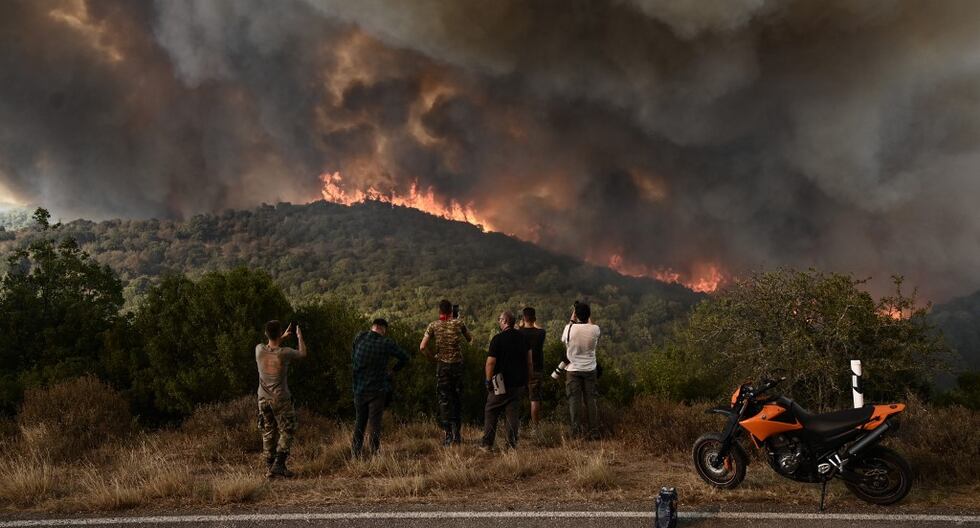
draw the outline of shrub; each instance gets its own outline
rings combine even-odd
[[[617,433],[626,441],[658,453],[676,450],[684,451],[690,449],[696,439],[702,434],[713,431],[719,431],[722,426],[721,420],[715,415],[706,414],[709,405],[705,404],[690,405],[672,402],[664,399],[652,397],[637,398],[623,413]]]
[[[200,405],[188,419],[181,425],[181,431],[194,439],[194,448],[203,459],[215,461],[232,458],[239,459],[248,453],[257,453],[261,451],[261,435],[258,429],[258,410],[255,396],[244,396],[229,402]]]
[[[907,411],[901,415],[901,422],[896,441],[891,441],[899,451],[908,457],[920,480],[934,484],[973,483],[980,481],[980,466],[962,462],[980,458],[980,444],[975,437],[980,429],[980,412],[957,406],[946,407],[926,406],[916,397],[910,396],[907,401]]]
[[[36,451],[46,453],[54,460],[65,460],[81,457],[87,452],[110,441],[126,436],[133,431],[134,422],[126,402],[120,394],[93,376],[89,375],[59,383],[46,388],[28,390],[17,418],[21,432],[29,447]]]

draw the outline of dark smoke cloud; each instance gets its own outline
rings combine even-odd
[[[980,4],[973,2],[746,0],[562,0],[291,1],[219,0],[200,2],[169,0],[150,5],[127,2],[6,2],[0,9],[0,185],[22,201],[43,202],[65,215],[185,216],[194,212],[283,200],[304,201],[318,197],[321,173],[341,172],[344,189],[407,193],[414,181],[443,199],[471,205],[494,226],[559,250],[602,261],[617,253],[629,265],[673,270],[688,278],[711,263],[733,273],[777,265],[807,266],[885,278],[892,272],[902,273],[934,298],[980,288],[980,214],[973,203],[980,194]]]

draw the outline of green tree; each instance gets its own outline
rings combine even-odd
[[[49,212],[39,208],[34,215],[38,228],[46,233],[27,246],[16,249],[7,258],[7,272],[0,282],[0,329],[5,337],[0,343],[0,361],[4,366],[0,379],[0,409],[10,413],[20,400],[25,388],[102,371],[100,361],[107,332],[121,323],[119,312],[123,303],[121,282],[109,267],[97,264],[69,237],[57,238],[58,226],[48,225]]]
[[[169,275],[149,291],[138,307],[135,319],[135,327],[143,342],[143,351],[134,378],[137,392],[148,394],[155,408],[166,413],[181,415],[189,414],[196,405],[240,396],[255,389],[256,371],[254,351],[256,344],[264,340],[262,330],[266,321],[273,319],[287,321],[292,309],[286,298],[267,273],[241,268],[226,272],[210,272],[195,282],[182,275]]]
[[[925,308],[916,306],[915,297],[902,294],[900,278],[896,278],[896,293],[877,302],[860,287],[865,283],[850,276],[809,271],[781,270],[755,274],[736,283],[695,308],[687,322],[677,327],[667,350],[676,362],[664,365],[652,379],[671,390],[690,390],[690,383],[699,382],[722,393],[746,379],[754,379],[784,368],[789,382],[782,389],[804,404],[826,409],[844,406],[850,398],[849,359],[861,359],[865,368],[867,393],[872,400],[899,398],[908,390],[926,392],[933,374],[948,350],[925,319]],[[692,368],[692,373],[680,373],[683,368]]]
[[[975,410],[980,410],[980,372],[961,373],[957,378],[957,384],[955,388],[943,395],[940,399],[941,402],[947,404],[957,404]]]

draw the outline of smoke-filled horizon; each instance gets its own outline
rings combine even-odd
[[[980,288],[980,177],[980,3],[967,1],[647,0],[427,0],[422,2],[313,0],[236,0],[135,2],[66,0],[43,2],[12,0],[0,5],[0,200],[43,204],[62,217],[186,217],[196,213],[282,201],[304,202],[320,198],[325,173],[342,192],[377,191],[405,196],[414,187],[431,192],[437,201],[467,205],[495,228],[566,253],[636,272],[672,271],[688,282],[713,267],[732,275],[775,266],[812,267],[887,280],[892,273],[902,274],[929,298],[940,300]]]

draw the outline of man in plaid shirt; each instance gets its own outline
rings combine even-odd
[[[367,423],[371,423],[370,453],[379,451],[382,419],[387,395],[391,389],[390,373],[402,369],[409,359],[406,353],[391,339],[385,336],[389,323],[384,319],[379,318],[374,320],[370,331],[361,332],[354,340],[352,351],[353,375],[353,392],[356,415],[356,419],[352,442],[352,452],[356,457],[361,455]],[[397,360],[394,366],[389,370],[388,364],[391,356]]]

